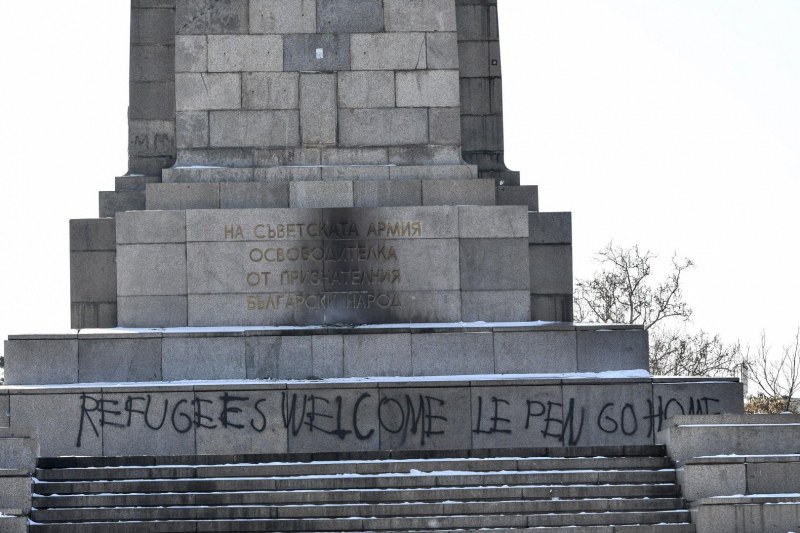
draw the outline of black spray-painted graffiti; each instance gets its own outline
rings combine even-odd
[[[379,432],[392,438],[392,442],[402,446],[427,446],[438,436],[465,429],[449,426],[448,409],[463,409],[463,405],[448,405],[444,399],[424,394],[400,394],[380,397],[374,392],[364,392],[353,401],[346,400],[340,395],[321,393],[283,393],[266,396],[224,393],[208,397],[175,395],[157,400],[151,394],[129,395],[111,400],[100,395],[80,394],[80,416],[76,446],[80,448],[86,435],[100,436],[101,427],[125,428],[144,427],[153,431],[172,430],[180,434],[199,428],[206,430],[264,432],[282,427],[291,438],[314,433],[328,435],[343,441],[352,438],[359,441],[371,440]],[[472,406],[472,433],[476,435],[508,434],[537,432],[546,442],[574,447],[590,440],[587,435],[600,433],[652,437],[669,417],[680,414],[719,414],[720,399],[708,397],[682,399],[657,396],[655,401],[648,399],[640,404],[608,402],[600,406],[591,406],[574,397],[562,402],[542,400],[512,400],[499,395],[487,397],[478,394]],[[270,415],[280,411],[280,421]]]

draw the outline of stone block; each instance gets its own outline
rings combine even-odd
[[[747,494],[747,484],[746,467],[744,463],[736,464],[687,464],[678,469],[678,481],[681,486],[683,497],[691,503],[707,497],[732,495]]]
[[[232,391],[227,389],[219,391],[197,391],[195,400],[203,403],[206,416],[211,420],[196,428],[197,454],[219,455],[242,454],[275,454],[287,452],[287,433],[280,411],[283,393],[279,391],[259,390]]]
[[[340,144],[344,146],[388,146],[426,144],[428,140],[428,114],[426,109],[341,109],[339,126]]]
[[[23,426],[32,428],[36,433],[41,457],[74,456],[102,456],[102,434],[105,428],[99,424],[99,393],[60,394],[51,392],[47,394],[12,394],[10,398],[11,426]]]
[[[306,73],[300,75],[300,125],[303,145],[335,145],[337,138],[337,86],[335,74],[310,74]]]
[[[187,296],[143,296],[119,297],[117,305],[118,311],[118,324],[122,327],[184,327],[188,325]]]
[[[493,336],[491,332],[486,333],[460,333],[420,334],[412,335],[412,360],[413,376],[437,376],[458,375],[495,374]]]
[[[454,107],[460,105],[459,80],[459,70],[423,70],[419,71],[396,72],[397,107]]]
[[[131,174],[138,174],[143,177],[150,178],[160,181],[162,171],[175,163],[175,155],[170,156],[142,157],[128,156],[128,172]],[[141,190],[134,191],[118,189],[119,192],[134,192],[142,195],[142,202],[144,202],[143,193],[144,186],[142,185]]]
[[[531,294],[531,320],[535,321],[560,322],[573,322],[573,298],[572,294],[556,295],[545,295]]]
[[[307,379],[313,375],[312,343],[310,336],[264,336],[247,338],[246,365],[247,379]]]
[[[529,247],[530,283],[531,292],[537,294],[571,294],[573,287],[572,254],[572,249],[570,245],[534,245]]]
[[[231,147],[256,146],[260,147],[298,145],[300,141],[299,111],[291,110],[269,110],[265,111],[211,111],[210,116],[210,141],[212,147]]]
[[[648,420],[650,402],[652,398],[652,391],[650,383],[642,382],[638,383],[628,382],[624,387],[617,383],[592,383],[578,384],[568,380],[563,384],[564,405],[568,406],[574,401],[573,415],[576,425],[583,421],[582,439],[572,445],[581,445],[581,440],[591,442],[591,446],[654,445],[654,434]]]
[[[572,230],[571,213],[567,212],[560,213],[548,212],[544,213],[536,212],[529,213],[530,235],[530,240],[531,244],[571,244],[572,240]]]
[[[130,82],[129,87],[129,112],[128,116],[130,120],[167,119],[175,115],[175,92],[176,86],[175,82]]]
[[[391,165],[399,165],[390,167],[390,179],[426,178],[430,179],[445,178],[473,177],[469,167],[463,164],[460,148],[456,145],[445,146],[441,145],[411,145],[411,146],[389,147],[389,161]],[[429,114],[436,110],[430,109]]]
[[[229,110],[239,109],[241,105],[241,78],[238,74],[200,73],[178,73],[175,77],[176,96],[176,111],[199,111],[224,109]]]
[[[74,383],[78,382],[78,339],[62,339],[60,340],[8,340],[4,341],[5,365],[5,385],[37,385]],[[15,425],[24,425],[18,424],[12,420]]]
[[[175,28],[174,11],[170,9],[131,9],[131,19],[130,38],[131,44],[169,44],[173,42],[175,38]]]
[[[246,379],[245,352],[245,339],[241,337],[202,337],[190,338],[164,338],[162,350],[162,372],[164,381],[199,380],[236,380]]]
[[[80,383],[117,382],[136,382],[161,381],[161,338],[144,338],[142,339],[82,339],[79,344],[78,365],[78,377]]]
[[[124,175],[126,176],[115,177],[115,192],[137,192],[144,193],[146,184],[160,182],[160,176],[130,175]]]
[[[383,0],[317,0],[317,31],[321,33],[369,33],[382,32],[384,28]]]
[[[24,517],[8,516],[4,515],[0,517],[0,533],[28,533],[28,518]],[[30,480],[28,480],[29,484]]]
[[[363,148],[335,148],[329,147],[322,150],[321,161],[321,165],[388,165],[388,151],[386,147]]]
[[[226,0],[221,2],[217,0],[184,0],[176,3],[175,20],[175,26],[177,35],[186,34],[242,34],[248,32],[248,0]]]
[[[243,73],[243,108],[248,109],[299,109],[299,74],[292,72],[256,72],[254,73]]]
[[[117,219],[117,225],[116,240],[118,244],[151,244],[174,243],[184,243],[186,239],[186,211],[139,211],[137,212],[120,213]]]
[[[661,431],[667,420],[673,416],[686,415],[712,415],[724,413],[743,414],[743,398],[742,383],[732,382],[666,382],[653,384],[653,391],[654,413],[657,417],[656,431]]]
[[[530,301],[528,291],[463,291],[461,296],[462,300],[461,310],[463,322],[468,322],[484,321],[489,322],[526,322],[530,320]]]
[[[149,157],[169,156],[175,153],[175,120],[129,120],[128,136],[129,140],[128,152],[130,156]]]
[[[175,73],[194,72],[204,72],[208,71],[208,51],[207,36],[203,35],[179,35],[175,37]]]
[[[117,258],[117,292],[119,296],[175,296],[187,294],[186,260],[186,244],[146,244],[144,245],[122,245],[118,247]]]
[[[105,219],[76,219],[70,220],[70,251],[114,251],[116,248],[115,236],[116,226],[115,219],[111,218]]]
[[[110,389],[114,392],[104,391],[102,396],[106,409],[113,414],[106,414],[107,423],[103,426],[103,456],[139,456],[192,455],[196,454],[196,424],[208,424],[213,423],[206,416],[205,409],[207,405],[196,402],[194,394],[191,390],[171,392],[146,391],[138,390],[129,392]]]
[[[293,208],[336,208],[353,207],[354,203],[353,196],[353,183],[349,181],[310,181],[306,182],[292,181],[289,185],[289,205]]]
[[[24,421],[20,419],[14,428],[9,429],[7,424],[0,428],[0,448],[2,452],[0,456],[0,479],[6,476],[15,476],[34,473],[39,455],[39,448],[37,439],[35,434],[31,429],[24,426]],[[4,393],[3,412],[7,419],[9,408],[9,395]],[[17,507],[0,504],[0,508]],[[27,482],[30,486],[30,477]]]
[[[146,44],[144,45],[132,45],[130,49],[129,78],[131,82],[167,82],[171,81],[175,71],[175,50],[173,45],[153,44]]]
[[[460,74],[462,78],[488,78],[490,74],[489,71],[489,43],[485,41],[458,41],[460,65]]]
[[[379,180],[388,181],[390,178],[390,167],[386,166],[358,165],[350,165],[346,166],[325,166],[320,168],[320,176],[322,180],[349,180],[355,183],[360,180],[368,180],[372,181]]]
[[[208,35],[208,72],[280,72],[283,68],[284,40],[278,35]]]
[[[117,291],[116,272],[116,252],[70,252],[70,288],[71,302],[112,302],[116,300]]]
[[[416,31],[437,32],[457,32],[456,23],[455,1],[451,0],[384,0],[386,32],[412,32]]]
[[[282,182],[284,183],[292,181],[321,181],[322,177],[321,166],[279,166],[277,167],[259,168],[254,170],[254,178],[259,181],[266,182]]]
[[[461,179],[457,180],[443,179],[441,180],[427,180],[422,182],[423,192],[423,205],[429,206],[438,205],[480,205],[487,206],[495,204],[495,186],[492,180],[477,180]]]
[[[459,237],[464,238],[528,238],[528,214],[527,209],[521,206],[463,206],[458,208],[459,212]]]
[[[426,35],[427,55],[427,65],[429,69],[459,69],[458,44],[457,42],[458,34],[454,32],[443,32],[441,33],[430,33]]]
[[[277,148],[259,149],[254,150],[254,165],[257,167],[269,167],[299,165],[308,166],[316,166],[321,165],[322,149],[318,148],[286,147],[275,147]]]
[[[572,373],[577,372],[577,343],[575,330],[559,331],[496,332],[494,333],[494,349],[497,373],[506,374],[519,374]]]
[[[496,199],[497,197],[497,205],[523,205],[528,207],[529,211],[539,211],[538,190],[538,186],[532,185],[517,186],[507,185],[497,187]]]
[[[569,419],[566,415],[570,411],[563,405],[561,385],[519,386],[475,386],[471,387],[471,413],[472,449],[484,449],[511,448],[524,446],[533,448],[544,447],[554,448],[563,447],[580,435],[580,420]]]
[[[248,183],[220,183],[220,209],[266,208],[289,208],[289,189],[287,183]]]
[[[219,209],[219,185],[215,183],[154,183],[146,185],[147,211],[158,210],[210,209]]]
[[[360,207],[418,206],[422,206],[422,185],[420,180],[402,180],[398,181],[357,181],[353,183],[354,193],[354,207]]]
[[[355,71],[362,70],[378,70],[382,71],[427,69],[425,33],[366,33],[364,34],[353,34],[350,39],[351,69]]]
[[[578,372],[596,372],[637,369],[647,369],[649,365],[649,356],[648,335],[647,331],[639,329],[629,330],[578,330],[577,336]]]
[[[9,403],[9,397],[8,393],[0,393],[0,429],[9,427],[9,416],[10,412]]]
[[[334,72],[351,69],[350,42],[350,36],[346,34],[310,34],[290,34],[284,36],[283,61],[283,70],[288,71],[301,71]]]
[[[316,0],[251,0],[250,5],[249,21],[250,33],[255,34],[281,34],[314,33],[317,27],[316,18]]]
[[[461,239],[460,246],[461,290],[466,291],[528,291],[528,278],[526,261],[527,257],[527,239]]]
[[[472,443],[469,408],[470,387],[431,387],[429,388],[382,388],[378,412],[381,448],[389,450],[441,450],[469,449]]]
[[[492,113],[492,99],[494,95],[492,84],[490,80],[486,78],[468,78],[462,77],[460,81],[461,105],[461,112],[465,115],[488,115]]]
[[[459,108],[436,108],[429,111],[430,142],[433,144],[458,145],[461,143],[461,125],[460,112]]]
[[[112,303],[80,302],[71,302],[71,329],[99,328],[112,328],[117,326],[117,306],[116,302]]]
[[[410,376],[413,372],[412,364],[411,335],[406,333],[396,334],[349,335],[344,337],[344,376],[349,377],[378,376]]]
[[[137,210],[141,210],[145,208],[145,195],[140,192],[125,192],[101,191],[99,194],[99,218],[110,218],[115,217],[118,212]]]
[[[232,182],[242,182],[253,181],[255,168],[213,167],[185,167],[181,166],[163,170],[163,183],[170,185],[179,183],[188,184],[206,184],[209,188],[197,190],[207,190],[209,194],[215,194],[214,188],[217,184]],[[242,150],[230,148],[230,149],[198,150],[212,154],[223,153],[233,157]],[[181,154],[185,155],[187,151],[183,150]]]
[[[31,509],[31,488],[32,482],[30,476],[10,476],[0,475],[0,509],[7,510],[12,509],[16,511],[19,510],[23,515],[29,513]],[[0,443],[0,447],[5,452],[5,438]],[[0,526],[0,531],[3,531],[2,526]]]
[[[313,370],[312,375],[323,379],[328,378],[333,378],[344,377],[344,341],[342,335],[315,335],[311,337],[312,345]]]
[[[796,461],[788,462],[748,462],[746,466],[746,490],[741,490],[734,492],[720,492],[708,493],[709,496],[733,494],[797,494],[800,490],[800,462]],[[690,466],[685,464],[684,469]]]
[[[288,436],[288,449],[289,453],[330,452],[351,452],[377,450],[380,446],[380,427],[378,419],[379,392],[377,387],[348,389],[344,388],[329,389],[293,387],[286,391],[282,405]]]
[[[395,74],[391,71],[343,71],[338,73],[338,92],[339,100],[338,105],[343,108],[390,108],[395,106]]]
[[[205,148],[209,146],[209,114],[205,111],[186,111],[184,112],[178,112],[176,116],[176,142],[178,148]]]
[[[169,169],[163,169],[162,176],[164,182],[172,182],[211,181],[209,174],[213,175],[216,181],[245,181],[252,180],[252,171],[248,168],[253,166],[255,150],[248,147],[236,147],[232,148],[204,148],[184,149],[179,152],[179,158],[174,167]],[[234,179],[225,178],[230,173],[234,173]],[[212,161],[218,166],[208,166],[208,161]],[[172,177],[176,171],[181,179]]]

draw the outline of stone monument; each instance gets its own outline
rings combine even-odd
[[[11,336],[5,344],[7,387],[0,389],[0,425],[34,428],[43,456],[148,456],[438,450],[495,450],[536,447],[652,445],[665,419],[674,414],[742,412],[742,386],[734,379],[702,380],[650,377],[647,332],[635,326],[582,325],[572,323],[571,215],[538,212],[537,187],[524,185],[503,163],[501,72],[495,1],[483,0],[132,0],[128,173],[116,179],[114,191],[100,193],[100,218],[70,221],[72,331],[64,334]]]

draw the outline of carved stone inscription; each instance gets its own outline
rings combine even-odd
[[[738,410],[725,390],[705,394],[699,386],[672,396],[652,395],[653,386],[647,382],[622,385],[558,385],[397,388],[328,388],[170,393],[150,392],[105,394],[89,392],[74,396],[79,419],[73,421],[74,439],[64,445],[79,449],[101,437],[104,449],[131,454],[150,453],[154,439],[176,451],[206,453],[224,449],[231,453],[252,453],[372,450],[582,446],[651,444],[668,417],[680,414],[716,414]]]
[[[401,209],[344,211],[302,210],[292,213],[276,210],[234,212],[224,219],[206,220],[205,238],[187,243],[188,292],[199,306],[220,306],[227,315],[234,314],[243,324],[260,323],[267,324],[292,322],[325,323],[376,321],[405,318],[410,313],[422,313],[421,319],[458,320],[460,311],[456,301],[446,293],[460,290],[459,247],[456,228],[444,234],[435,226],[443,214]],[[441,294],[439,302],[430,307],[431,297]],[[416,293],[429,293],[427,298],[418,299]],[[423,314],[432,311],[430,318]]]

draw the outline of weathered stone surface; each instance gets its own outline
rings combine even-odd
[[[529,211],[539,211],[538,190],[538,186],[532,185],[517,186],[507,185],[497,186],[496,199],[497,197],[497,205],[524,205],[528,207]]]
[[[0,393],[0,428],[7,428],[9,425],[9,415],[10,411],[9,404],[9,397],[8,393]],[[35,465],[35,457],[33,462]],[[3,468],[8,468],[4,466]]]
[[[413,376],[434,376],[457,375],[490,374],[495,373],[493,335],[489,333],[453,333],[451,334],[424,334],[412,335],[412,360]]]
[[[160,381],[162,377],[161,370],[162,349],[161,339],[142,338],[144,339],[84,339],[80,341],[78,357],[78,382],[83,383],[106,382],[135,382]]]
[[[743,462],[739,464],[691,464],[683,465],[678,471],[678,477],[682,490],[682,496],[691,502],[708,497],[725,495],[748,494],[746,466]]]
[[[389,108],[395,106],[395,74],[390,71],[343,71],[338,73],[338,88],[339,106],[343,108]]]
[[[280,411],[274,407],[281,405],[282,392],[267,390],[252,390],[236,391],[225,388],[218,391],[198,391],[195,395],[195,401],[203,402],[205,414],[209,419],[203,425],[196,428],[196,453],[215,455],[246,454],[274,454],[287,452],[287,433]]]
[[[504,239],[461,239],[460,246],[461,288],[466,291],[483,291],[528,290],[528,278],[526,266],[527,250],[527,239]]]
[[[42,458],[63,455],[88,455],[97,456],[102,455],[102,434],[105,428],[96,419],[91,422],[82,418],[82,405],[85,410],[97,409],[99,405],[93,396],[86,399],[82,393],[61,394],[52,391],[47,394],[12,394],[10,397],[11,425],[30,427],[36,432]]]
[[[112,303],[92,302],[71,302],[71,316],[70,327],[73,329],[98,328],[111,328],[117,326],[117,306],[116,302]]]
[[[307,336],[265,336],[247,338],[246,362],[248,379],[306,379],[313,375],[313,365],[311,337]]]
[[[369,33],[367,34],[352,34],[350,42],[351,64],[351,70],[414,70],[427,68],[425,33]]]
[[[167,120],[129,120],[129,139],[128,152],[130,157],[155,157],[170,156],[175,153],[175,121],[171,118]]]
[[[117,284],[117,295],[122,296],[164,296],[185,295],[187,290],[186,267],[186,244],[147,244],[145,245],[122,245],[118,247],[117,258],[118,269]]]
[[[410,109],[340,109],[339,133],[341,146],[360,147],[426,144],[428,140],[428,114],[426,109]]]
[[[727,492],[716,492],[712,495],[729,494],[781,494],[796,493],[800,488],[800,462],[796,461],[788,462],[780,461],[780,458],[776,458],[776,462],[768,462],[769,458],[754,458],[752,462],[749,458],[746,467],[746,481],[747,491]],[[757,462],[760,459],[764,462]]]
[[[461,141],[461,120],[459,108],[443,108],[430,109],[429,114],[430,140],[431,144],[454,145],[460,145]]]
[[[269,167],[293,165],[321,165],[322,149],[318,148],[288,147],[275,147],[277,148],[257,149],[254,152],[254,164],[259,167]]]
[[[661,383],[655,382],[653,386],[653,393],[654,411],[658,416],[659,421],[656,430],[661,431],[666,420],[673,416],[686,415],[712,415],[724,413],[742,414],[744,409],[742,400],[743,394],[742,384],[730,382],[726,383],[714,382],[703,383],[699,387],[696,382],[680,383],[665,382]]]
[[[267,227],[277,230],[278,225],[282,224],[286,226],[305,224],[322,224],[322,210],[316,209],[276,209],[259,210],[241,210],[235,213],[215,209],[207,210],[193,210],[187,212],[187,242],[225,242],[235,238],[235,232],[226,232],[226,226],[233,231],[234,226],[242,226],[243,234],[240,240],[259,241],[270,238]],[[288,233],[283,238],[295,239],[307,237],[298,233]],[[319,239],[319,234],[315,233],[310,239]],[[295,227],[295,231],[300,231]]]
[[[176,97],[176,111],[195,111],[228,109],[233,110],[241,107],[241,77],[237,74],[195,73],[179,73],[175,75]]]
[[[354,207],[420,206],[422,202],[422,185],[420,180],[403,180],[399,181],[358,181],[353,183],[354,193]]]
[[[313,376],[324,378],[329,378],[344,377],[344,345],[343,336],[339,335],[316,335],[312,337]]]
[[[73,383],[78,382],[78,343],[77,339],[72,340],[65,339],[61,340],[4,340],[5,366],[5,383],[9,385],[44,384]]]
[[[370,33],[383,31],[384,25],[383,0],[317,0],[317,31],[324,33]]]
[[[546,212],[548,213],[532,212],[529,214],[530,240],[531,244],[571,244],[572,240],[572,226],[571,213],[566,212],[562,213]]]
[[[130,92],[129,119],[163,119],[173,116],[175,111],[175,97],[176,83],[172,82],[133,82],[129,84]]]
[[[139,211],[135,212],[120,213],[117,218],[117,225],[116,240],[118,244],[149,244],[172,243],[183,243],[186,239],[186,218],[185,211]]]
[[[494,334],[494,347],[496,366],[496,372],[505,374],[524,373],[542,374],[547,373],[569,373],[577,371],[577,343],[575,331],[562,331],[499,332]]]
[[[178,148],[204,148],[209,146],[209,116],[207,111],[187,111],[185,112],[178,112],[176,116],[176,139]]]
[[[247,182],[245,183],[226,183],[220,184],[220,209],[266,208],[289,208],[289,190],[288,183],[259,183]]]
[[[337,140],[337,86],[335,74],[300,74],[300,120],[302,140],[303,145],[335,145]]]
[[[386,31],[393,32],[425,31],[432,32],[456,32],[456,22],[455,3],[451,0],[385,0],[384,4],[386,24]]]
[[[412,375],[411,334],[376,334],[374,335],[352,335],[344,337],[344,375],[349,376],[393,376]]]
[[[83,251],[83,252],[70,252],[70,285],[71,301],[78,302],[112,302],[116,300],[116,253],[112,251]]]
[[[106,219],[76,219],[70,220],[70,251],[110,251],[115,250],[115,220],[111,218]]]
[[[175,39],[175,72],[179,73],[190,72],[204,72],[208,71],[208,52],[207,37],[204,35],[178,35]]]
[[[3,452],[0,456],[0,478],[7,476],[16,476],[24,474],[33,474],[36,469],[36,465],[39,454],[39,448],[35,432],[29,427],[25,427],[20,423],[14,428],[8,428],[8,423],[0,428],[0,442]],[[5,393],[3,403],[3,414],[7,419],[9,412],[9,395]]]
[[[397,107],[449,107],[458,106],[460,102],[459,87],[459,75],[457,70],[425,70],[423,71],[400,72],[396,73]]]
[[[385,181],[390,179],[390,167],[386,166],[349,165],[347,166],[324,166],[320,168],[320,175],[321,179],[326,181],[335,180],[349,180],[354,182],[354,188],[357,181],[366,180],[381,180]]]
[[[255,73],[244,73],[242,77],[243,91],[243,107],[247,109],[299,109],[299,74],[292,72],[257,72]]]
[[[573,298],[572,294],[555,295],[541,295],[531,294],[531,320],[535,321],[562,322],[573,322]]]
[[[254,176],[257,181],[276,182],[307,181],[321,181],[321,171],[322,167],[318,166],[278,166],[261,169],[255,169]]]
[[[312,33],[316,32],[316,0],[251,0],[249,18],[250,32],[256,34],[262,33],[267,34]]]
[[[525,322],[530,320],[530,299],[527,291],[506,291],[496,290],[494,291],[465,291],[461,292],[462,304],[462,321],[467,322],[479,321],[496,322]]]
[[[582,331],[578,330],[577,338],[578,372],[597,372],[617,370],[642,369],[648,368],[649,355],[648,336],[646,330],[627,330],[621,331],[607,330]]]
[[[174,40],[175,36],[175,29],[174,10],[168,9],[157,9],[153,8],[145,9],[137,9],[132,6],[131,15],[131,44],[168,44]]]
[[[423,181],[423,205],[495,205],[495,188],[493,180],[445,180],[429,180]]]
[[[175,71],[175,51],[173,45],[151,44],[130,46],[130,61],[129,78],[131,82],[168,82],[172,80],[172,76]]]
[[[305,71],[332,72],[350,69],[351,62],[350,49],[351,44],[349,36],[345,34],[311,34],[289,34],[284,36],[283,61],[283,67],[285,71]]]
[[[167,338],[163,339],[162,356],[162,374],[165,381],[187,380],[234,379],[245,379],[246,375],[245,360],[245,339],[239,337],[201,338],[190,338]]]
[[[471,446],[470,411],[462,407],[470,403],[470,389],[466,387],[432,387],[430,388],[382,388],[379,408],[380,436],[381,446],[389,449],[402,450],[437,449],[463,449]]]
[[[103,427],[103,454],[109,456],[126,456],[147,454],[154,455],[196,454],[195,438],[195,422],[208,424],[205,411],[206,404],[198,404],[192,391],[188,389],[180,392],[133,391],[129,392],[103,391],[102,398],[107,408],[115,413],[106,415],[107,422]],[[98,422],[99,416],[93,413],[93,418]],[[99,395],[91,395],[95,398]]]
[[[280,35],[208,35],[208,72],[260,72],[279,71],[283,70],[284,64],[283,56],[284,50],[284,42]]]
[[[388,165],[388,151],[386,147],[361,148],[355,148],[329,147],[322,150],[321,164],[326,165]]]
[[[0,478],[0,509],[8,510],[12,509],[21,511],[21,514],[26,514],[30,512],[31,506],[31,476],[8,476],[2,475]],[[3,439],[0,443],[5,449],[7,439]],[[5,532],[2,525],[0,525],[0,531]],[[7,516],[7,510],[2,516]]]
[[[238,34],[247,32],[248,10],[248,0],[228,0],[221,2],[214,0],[184,0],[176,3],[175,22],[176,34]]]
[[[302,182],[294,181],[289,183],[289,206],[297,208],[320,208],[353,207],[353,183],[349,181],[316,181]]]
[[[460,206],[459,211],[459,236],[463,238],[528,238],[528,214],[527,209],[521,206]]]
[[[300,140],[299,121],[299,111],[285,110],[262,111],[211,111],[210,116],[210,142],[212,147],[275,146],[298,145]]]
[[[113,217],[119,212],[134,210],[140,210],[145,208],[145,195],[140,192],[127,192],[101,191],[99,194],[99,214],[100,218],[106,218]]]
[[[459,69],[459,63],[457,37],[457,33],[453,32],[443,32],[441,33],[430,33],[426,35],[427,55],[427,66],[431,69]]]
[[[530,272],[530,284],[531,292],[537,294],[571,294],[573,285],[572,262],[572,248],[568,245],[534,245],[529,248]]]
[[[160,327],[179,327],[188,325],[187,310],[187,298],[184,294],[180,296],[132,296],[128,297],[122,296],[118,297],[117,312],[119,325],[125,327],[152,327],[156,324]]]

